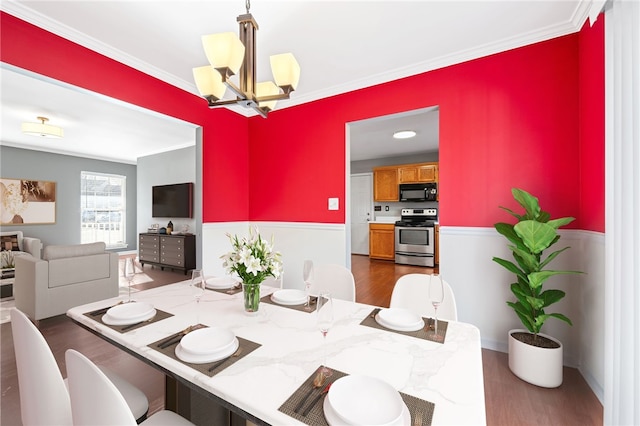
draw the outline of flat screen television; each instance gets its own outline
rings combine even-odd
[[[152,187],[152,217],[167,218],[193,218],[193,183],[182,183],[180,184],[160,185]]]

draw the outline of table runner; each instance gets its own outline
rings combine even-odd
[[[308,313],[316,311],[314,306],[318,298],[312,295],[310,299],[310,304],[312,308],[311,310],[305,310],[305,304],[295,305],[288,305],[280,304],[275,302],[271,299],[271,295],[266,295],[268,296],[263,296],[260,300],[260,302],[266,303],[282,307],[296,310]]]
[[[436,340],[435,334],[433,329],[434,325],[434,319],[425,317],[422,318],[425,322],[426,326],[416,331],[399,331],[387,328],[381,325],[376,321],[375,316],[382,308],[375,308],[360,324],[362,325],[410,336],[439,343],[444,343],[446,336],[448,322],[443,320],[438,319],[438,334],[437,332],[438,339]]]
[[[236,336],[239,342],[239,347],[242,351],[236,356],[231,356],[222,360],[200,364],[185,362],[178,358],[175,353],[175,349],[179,341],[164,348],[158,346],[172,337],[179,335],[183,331],[181,331],[171,336],[166,337],[150,344],[147,346],[161,353],[210,377],[212,377],[216,374],[225,369],[260,347],[262,345],[252,341]],[[210,371],[209,371],[212,367],[214,368]]]
[[[327,380],[322,388],[314,390],[298,413],[294,412],[295,408],[312,387],[312,383],[318,371],[319,367],[301,385],[278,409],[280,411],[306,424],[328,426],[324,413],[322,399],[313,407],[306,416],[301,415],[304,410],[322,390],[327,384],[332,383],[336,380],[348,374],[332,368],[333,373]],[[425,426],[431,426],[435,404],[407,394],[399,392],[404,402],[407,406],[411,414],[411,425],[416,426],[420,425]],[[416,422],[420,416],[423,422]]]
[[[125,333],[147,325],[173,316],[173,314],[163,311],[159,309],[156,309],[156,315],[152,318],[148,320],[142,322],[129,325],[113,325],[107,324],[102,321],[102,317],[106,311],[103,312],[104,309],[110,309],[108,308],[103,308],[98,310],[85,313],[84,315],[109,327],[121,333]]]

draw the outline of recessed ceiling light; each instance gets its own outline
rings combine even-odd
[[[394,139],[407,139],[416,136],[416,132],[412,130],[404,130],[402,131],[398,131],[393,134]]]

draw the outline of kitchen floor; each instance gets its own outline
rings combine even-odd
[[[545,389],[524,382],[513,375],[508,368],[507,355],[500,352],[482,349],[487,425],[603,425],[603,408],[577,369],[564,367],[564,383],[556,389]],[[41,321],[41,331],[48,342],[61,369],[65,375],[64,354],[67,348],[77,349],[95,361],[117,371],[142,389],[149,398],[151,412],[162,409],[164,401],[164,375],[160,372],[80,327],[62,315]],[[368,256],[352,255],[352,270],[356,283],[357,301],[384,307],[388,306],[393,285],[399,276],[409,273],[432,273],[438,269],[394,264],[389,261],[369,260]],[[21,426],[18,385],[11,329],[8,323],[0,325],[1,397],[0,424],[10,426]],[[145,279],[134,287],[140,289],[154,287],[184,280],[185,274],[144,266]]]

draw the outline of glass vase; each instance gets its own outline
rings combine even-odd
[[[249,315],[253,315],[257,314],[259,308],[260,298],[260,288],[261,284],[250,284],[242,283],[243,290],[244,308],[246,313]]]

